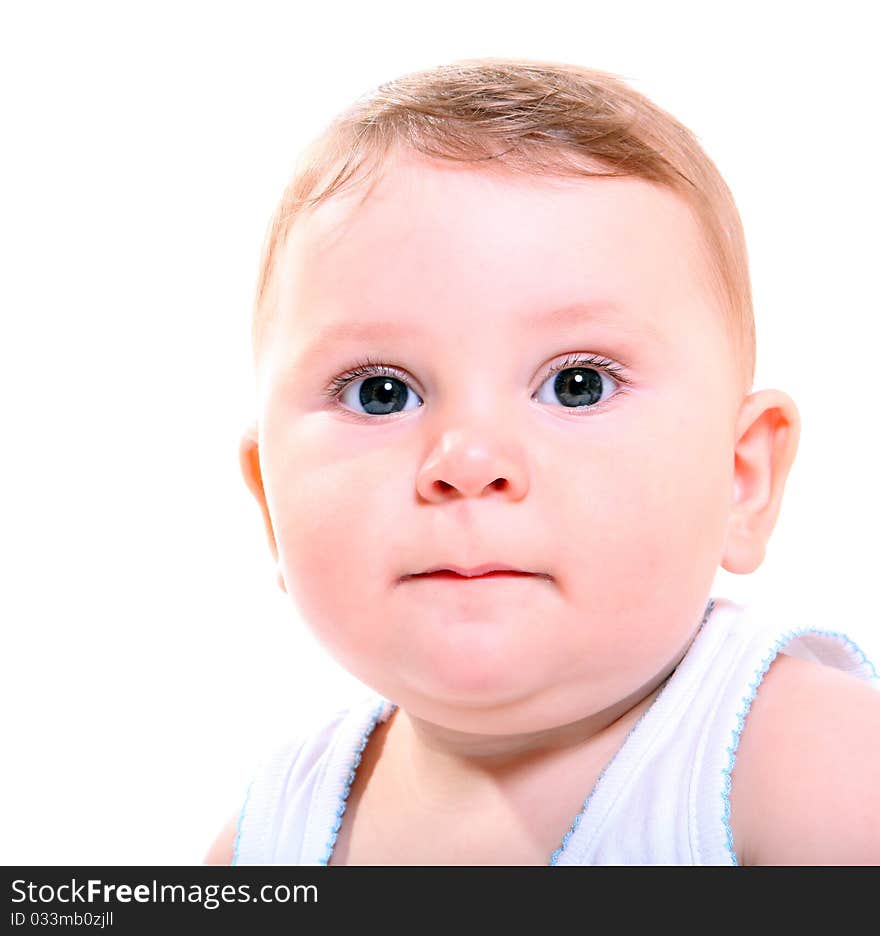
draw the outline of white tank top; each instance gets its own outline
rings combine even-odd
[[[845,634],[813,628],[787,629],[759,623],[751,609],[723,597],[710,600],[703,621],[688,652],[602,772],[557,849],[548,858],[549,865],[738,865],[729,818],[730,777],[744,721],[764,675],[779,652],[836,667],[880,688],[880,677],[860,649]],[[312,731],[274,751],[255,772],[240,815],[232,865],[327,865],[331,856],[355,772],[374,726],[388,719],[397,705],[372,691],[354,704],[335,711]]]

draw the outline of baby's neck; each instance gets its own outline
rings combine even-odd
[[[605,764],[621,745],[627,734],[653,702],[678,664],[680,657],[647,684],[613,706],[573,722],[530,733],[507,735],[486,735],[455,731],[414,716],[398,708],[384,727],[381,743],[384,766],[399,785],[401,795],[416,796],[435,805],[470,796],[477,798],[483,793],[519,783],[544,773],[553,774],[563,763],[598,760]]]
[[[388,719],[374,726],[351,788],[333,862],[343,864],[546,864],[584,805],[584,800],[642,715],[650,708],[691,644],[647,684],[609,708],[579,720],[539,731],[514,735],[488,735],[449,730],[397,707]]]

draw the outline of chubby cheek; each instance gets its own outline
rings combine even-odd
[[[402,505],[410,505],[413,494],[405,485],[405,472],[397,471],[387,449],[380,456],[366,448],[340,444],[347,434],[310,431],[307,419],[297,432],[289,434],[282,444],[263,452],[263,475],[286,588],[315,636],[341,664],[358,676],[359,663],[375,652],[380,635],[371,623],[371,612],[379,615],[400,571],[418,544],[406,541],[397,517]]]
[[[584,467],[581,484],[555,486],[552,509],[559,545],[556,556],[564,573],[568,602],[587,620],[603,621],[603,628],[583,634],[595,650],[602,648],[596,659],[600,666],[625,656],[631,666],[630,679],[657,671],[658,662],[666,662],[685,643],[701,619],[719,562],[727,517],[730,452],[720,421],[707,418],[698,408],[685,412],[665,405],[643,408],[628,421],[626,431],[606,436],[597,430],[579,461]]]

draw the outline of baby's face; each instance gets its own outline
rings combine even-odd
[[[666,190],[637,179],[547,180],[491,174],[401,155],[362,207],[354,207],[361,192],[335,197],[295,225],[280,261],[278,308],[259,371],[259,450],[263,484],[284,583],[317,638],[347,671],[417,716],[460,730],[527,732],[582,718],[636,692],[683,650],[700,621],[722,553],[733,496],[733,449],[737,383],[719,308],[710,287],[699,231],[685,204]],[[458,578],[416,575],[438,566],[475,567],[498,563],[537,574]],[[392,370],[361,372],[342,387],[344,375],[367,358]]]

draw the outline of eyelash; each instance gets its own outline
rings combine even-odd
[[[386,376],[393,377],[407,383],[409,379],[405,373],[397,368],[366,358],[334,379],[324,392],[326,396],[335,400],[342,394],[349,384],[365,376]],[[622,393],[627,392],[630,381],[622,367],[604,356],[577,353],[570,355],[563,361],[554,365],[545,376],[542,383],[562,370],[575,367],[587,367],[603,371],[611,376],[621,386],[617,392]],[[355,418],[373,422],[382,419],[382,416],[374,416],[352,413]],[[591,410],[602,408],[602,404],[587,408]]]

